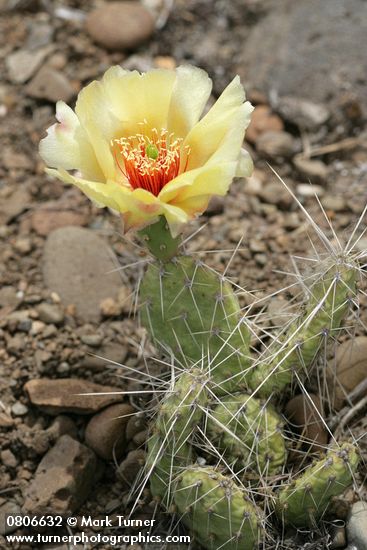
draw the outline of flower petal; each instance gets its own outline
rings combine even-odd
[[[247,101],[244,105],[245,95],[239,77],[235,77],[227,87],[217,101],[203,119],[198,122],[189,133],[186,138],[184,144],[190,148],[190,153],[187,168],[189,170],[205,164],[217,150],[220,146],[226,135],[230,131],[237,128],[238,136],[242,136],[242,142],[245,130],[243,126],[243,118],[247,119],[245,123],[249,123],[249,116],[252,109],[251,105]]]
[[[42,158],[48,166],[57,168],[61,167],[67,170],[74,169],[81,170],[87,179],[98,180],[103,179],[103,174],[87,136],[81,126],[78,118],[70,107],[60,100],[56,106],[56,117],[59,122],[51,126],[47,132],[47,136],[40,141],[39,151]]]
[[[169,108],[167,128],[169,132],[173,132],[175,136],[184,138],[192,127],[196,124],[199,119],[210,96],[212,88],[212,82],[205,71],[192,66],[181,66],[176,69],[176,78],[173,89]]]

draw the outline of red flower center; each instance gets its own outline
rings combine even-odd
[[[114,139],[112,144],[115,158],[117,165],[133,189],[142,188],[157,196],[161,190],[168,182],[172,180],[179,174],[180,168],[181,154],[183,149],[182,144],[182,138],[174,138],[173,134],[168,134],[168,130],[162,129],[160,133],[154,128],[149,137],[140,133],[127,138]],[[185,152],[186,156],[186,162],[183,172],[186,169],[189,155],[188,147]]]

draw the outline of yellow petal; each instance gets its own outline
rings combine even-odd
[[[87,179],[98,180],[103,179],[103,174],[95,156],[93,149],[90,144],[87,135],[81,127],[78,118],[70,107],[60,100],[56,106],[56,117],[59,122],[51,126],[47,132],[47,136],[40,141],[39,151],[40,155],[48,166],[57,168],[59,167],[67,170],[74,169],[81,170]]]
[[[199,121],[189,133],[185,140],[184,145],[189,147],[191,152],[188,161],[188,170],[204,165],[219,148],[227,133],[231,131],[237,127],[237,134],[242,137],[242,142],[245,130],[243,123],[248,124],[250,119],[250,114],[253,108],[247,101],[244,105],[245,94],[240,82],[239,77],[235,77],[233,81],[229,84],[217,101],[203,119]],[[236,154],[239,155],[239,147]]]
[[[192,66],[181,66],[176,69],[176,76],[169,108],[167,128],[169,132],[173,132],[176,137],[185,137],[189,131],[198,121],[211,94],[212,82],[205,71]]]

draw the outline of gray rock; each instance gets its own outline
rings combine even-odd
[[[328,109],[325,105],[316,103],[296,97],[286,96],[280,98],[276,103],[276,109],[282,117],[283,119],[296,125],[303,130],[315,130],[323,124],[329,119],[330,113]]]
[[[367,547],[367,502],[359,501],[353,504],[347,524],[347,536],[348,542],[351,548],[355,548],[357,550],[365,550]]]
[[[81,366],[83,369],[87,368],[94,371],[105,370],[107,366],[112,366],[116,363],[119,364],[123,364],[126,358],[127,354],[127,348],[119,343],[113,342],[108,342],[107,344],[100,346],[98,350],[94,351],[95,355],[89,354],[86,355],[81,362]],[[88,344],[89,346],[92,344]]]
[[[122,482],[127,486],[130,486],[134,484],[135,480],[137,480],[140,473],[145,464],[146,460],[146,453],[141,449],[137,449],[129,452],[126,458],[122,461],[117,470],[117,475]]]
[[[117,296],[119,290],[121,286],[121,279],[119,274],[116,270],[117,261],[113,253],[101,238],[91,230],[75,227],[64,227],[51,232],[46,241],[43,260],[43,273],[45,282],[48,288],[58,294],[65,305],[73,304],[76,308],[76,313],[82,320],[96,322],[100,321],[100,304],[105,298]]]
[[[11,526],[7,525],[6,520],[7,515],[16,515],[21,514],[21,509],[16,503],[12,501],[8,501],[3,504],[0,508],[0,535],[5,535],[14,532],[19,527],[15,526]]]
[[[4,201],[3,197],[0,202],[0,225],[4,225],[8,223],[29,207],[31,200],[31,198],[29,193],[24,187],[20,186],[15,188],[14,192],[8,197]]]
[[[60,100],[68,102],[72,99],[75,94],[75,91],[66,77],[60,72],[46,66],[40,69],[39,71],[30,82],[26,88],[26,93],[31,97],[38,99],[45,99],[54,102]]]
[[[19,402],[17,402],[12,405],[11,410],[13,416],[24,416],[28,413],[28,409],[26,406]]]
[[[259,153],[268,158],[287,157],[292,156],[295,151],[295,146],[293,138],[291,134],[281,131],[278,132],[274,131],[267,131],[259,136],[256,142],[256,148]]]
[[[53,27],[45,22],[39,22],[31,22],[30,30],[28,38],[27,37],[26,48],[29,50],[36,50],[45,46],[46,46],[52,42],[53,34]]]
[[[45,303],[40,304],[37,308],[37,310],[39,317],[39,319],[43,322],[47,324],[53,324],[57,325],[62,323],[64,319],[64,314],[60,307],[56,305]]]
[[[239,57],[238,71],[242,74],[245,84],[265,92],[276,91],[282,96],[295,96],[323,103],[338,100],[346,90],[351,89],[359,98],[363,105],[367,108],[367,58],[363,45],[366,41],[367,31],[367,3],[363,0],[279,0],[268,13],[250,32]]]
[[[25,497],[24,510],[33,514],[52,514],[73,513],[87,497],[96,479],[97,460],[92,450],[64,434],[42,459],[36,471],[35,478],[27,488]]]
[[[6,57],[6,64],[9,80],[15,84],[20,84],[25,82],[32,77],[45,59],[51,52],[52,48],[46,47],[37,51],[19,50]]]
[[[329,170],[325,163],[321,161],[317,160],[312,160],[303,158],[299,156],[296,156],[293,161],[296,168],[300,174],[311,181],[311,183],[321,183],[325,182],[328,176]]]

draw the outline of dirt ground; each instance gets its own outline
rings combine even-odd
[[[57,407],[37,406],[25,384],[38,379],[67,380],[75,378],[125,391],[136,391],[140,382],[132,379],[128,368],[144,372],[153,349],[133,317],[135,289],[144,268],[144,257],[132,235],[123,236],[120,220],[106,209],[95,208],[81,193],[45,175],[43,162],[38,154],[38,143],[54,120],[55,100],[66,94],[68,104],[73,105],[79,90],[93,79],[99,78],[110,65],[117,64],[130,68],[172,67],[188,62],[206,69],[214,81],[213,100],[239,70],[241,55],[248,33],[275,5],[269,0],[177,0],[173,2],[146,2],[162,16],[160,26],[145,43],[127,52],[112,52],[95,44],[85,28],[84,16],[100,3],[83,1],[7,0],[0,10],[0,132],[1,153],[0,176],[0,504],[3,513],[21,513],[40,461],[65,433],[84,445],[87,423],[103,405],[89,404],[85,412],[70,404],[67,384]],[[240,300],[244,308],[257,301],[250,313],[266,323],[284,301],[300,296],[300,288],[289,287],[295,267],[290,258],[296,255],[298,270],[306,273],[311,267],[302,257],[314,256],[313,242],[320,253],[325,252],[307,215],[302,210],[303,206],[332,242],[336,241],[321,209],[321,202],[340,240],[348,240],[366,205],[367,153],[363,116],[355,124],[356,103],[343,110],[324,103],[328,120],[306,131],[273,105],[266,91],[249,88],[249,97],[258,109],[258,128],[254,127],[245,145],[255,160],[254,177],[234,182],[227,198],[213,200],[206,215],[186,228],[186,236],[192,235],[200,226],[201,231],[187,243],[187,250],[198,255],[241,287]],[[130,402],[142,410],[137,426],[130,426],[131,433],[119,457],[97,458],[78,448],[90,470],[82,503],[72,505],[74,515],[110,516],[127,513],[135,499],[131,494],[134,471],[119,467],[127,453],[144,447],[149,397],[132,395]],[[60,250],[60,241],[47,246],[54,231],[69,226],[84,228],[108,245],[110,257],[98,277],[120,265],[133,267],[119,270],[110,287],[107,274],[105,285],[96,280],[96,287],[78,285],[77,274],[66,267],[62,253],[51,276],[46,264],[58,261],[49,249]],[[366,423],[361,409],[348,425],[349,432],[360,444],[363,460],[358,479],[361,497],[363,493]],[[171,520],[162,512],[157,514],[146,490],[142,495],[134,517],[158,517],[158,529],[167,529]],[[330,537],[318,534],[295,543],[291,535],[273,548],[329,548]],[[340,340],[366,334],[366,297],[361,291],[358,314]],[[81,315],[74,303],[62,298],[56,289],[76,285],[78,303],[89,303]],[[88,253],[79,263],[94,275],[99,268]],[[33,81],[43,68],[51,69],[41,87]],[[362,236],[355,249],[358,253],[367,248],[367,239]],[[13,549],[49,548],[48,544],[33,546],[22,543]],[[272,168],[284,179],[299,203],[281,183]],[[305,159],[319,162],[311,167],[300,162]],[[127,369],[108,363],[108,359],[126,365]],[[24,57],[8,62],[20,50]],[[7,548],[5,539],[0,536],[0,548]],[[39,55],[39,61],[31,71],[31,62]],[[265,296],[281,290],[273,300]],[[59,545],[58,549],[84,547]],[[363,232],[365,219],[355,235]],[[56,475],[71,474],[61,469]],[[315,155],[306,158],[311,147]]]

